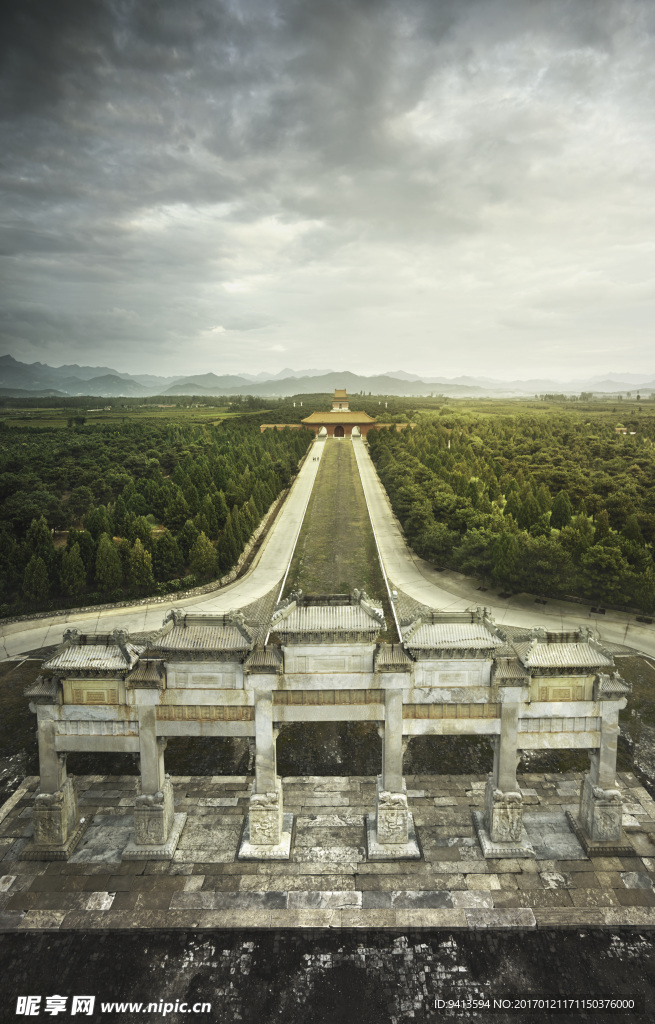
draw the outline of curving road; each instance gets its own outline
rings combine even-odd
[[[478,581],[447,570],[440,572],[414,554],[408,546],[363,440],[354,438],[353,445],[374,531],[386,573],[392,585],[422,604],[445,610],[463,610],[478,603],[489,607],[497,622],[525,626],[540,624],[554,630],[572,629],[580,625],[593,626],[603,640],[632,647],[655,659],[655,627],[637,623],[633,613],[611,612],[602,617],[594,616],[588,606],[550,599],[544,604],[537,604],[532,596],[520,594],[504,601],[493,588],[481,593]],[[275,522],[247,573],[238,581],[213,593],[163,603],[113,607],[19,622],[8,625],[0,639],[0,661],[61,642],[64,631],[72,624],[83,632],[109,632],[117,627],[135,632],[158,628],[170,607],[193,607],[195,611],[217,612],[245,606],[263,597],[282,582],[290,562],[326,442],[315,441]]]
[[[220,612],[245,606],[263,597],[281,583],[292,555],[324,449],[324,444],[314,442],[293,484],[286,500],[246,574],[235,582],[213,593],[190,597],[171,598],[166,602],[151,603],[147,601],[137,606],[113,606],[109,608],[56,615],[17,622],[6,626],[0,639],[0,661],[61,642],[64,631],[72,625],[83,633],[110,632],[117,627],[135,633],[160,627],[169,607],[192,608],[196,611]]]
[[[372,522],[385,570],[391,584],[419,602],[443,610],[464,610],[473,604],[488,606],[497,622],[522,626],[543,625],[552,630],[569,630],[585,624],[597,630],[602,640],[628,646],[655,658],[655,627],[637,623],[634,614],[612,611],[603,616],[592,615],[589,605],[550,599],[544,604],[536,603],[534,596],[519,594],[507,599],[500,599],[495,588],[480,592],[478,581],[447,570],[440,572],[416,555],[409,547],[372,462],[366,445],[360,440],[354,440],[353,444]]]

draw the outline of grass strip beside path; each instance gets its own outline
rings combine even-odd
[[[300,587],[305,594],[347,594],[356,588],[366,590],[370,597],[387,606],[387,596],[372,529],[352,444],[349,440],[328,439],[303,523],[287,580],[286,594]],[[385,606],[385,616],[390,613]]]

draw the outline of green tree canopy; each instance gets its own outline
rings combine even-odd
[[[102,592],[106,594],[111,594],[117,591],[121,587],[123,580],[123,571],[119,553],[112,539],[107,533],[102,533],[99,539],[96,560],[96,569],[95,573],[96,581]]]
[[[65,594],[69,596],[75,596],[81,593],[86,583],[86,573],[83,561],[81,556],[79,543],[75,543],[71,548],[66,548],[63,553],[62,560],[61,578],[62,588]]]
[[[192,573],[200,580],[208,579],[215,576],[218,568],[218,557],[215,547],[202,531],[195,541],[191,549],[190,556],[190,565]]]
[[[164,530],[154,545],[152,553],[154,575],[158,581],[164,581],[179,575],[183,569],[183,559],[176,540],[168,530]]]
[[[569,496],[565,490],[561,490],[554,499],[552,507],[550,525],[556,529],[560,529],[570,523],[572,516],[572,508]]]
[[[146,549],[138,537],[132,546],[130,553],[129,573],[130,583],[134,591],[139,594],[144,594],[150,592],[154,586],[154,579],[152,565],[152,558],[149,551]]]
[[[23,592],[25,597],[30,601],[41,603],[48,597],[50,586],[48,572],[44,559],[35,553],[30,559],[25,570],[23,582]]]

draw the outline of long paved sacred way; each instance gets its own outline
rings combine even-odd
[[[0,810],[0,921],[4,929],[147,927],[206,928],[248,927],[517,928],[655,925],[655,802],[631,773],[617,771],[618,717],[631,688],[621,675],[621,659],[636,649],[654,651],[653,633],[618,617],[599,634],[579,609],[480,606],[453,576],[445,582],[407,550],[362,440],[317,437],[284,506],[247,576],[227,588],[178,603],[168,612],[157,604],[15,624],[4,639],[8,655],[43,648],[42,671],[26,691],[38,728],[39,777],[28,776]],[[378,776],[329,777],[322,774],[319,748],[311,776],[279,777],[277,738],[281,729],[307,730],[324,725],[353,728],[381,745]],[[181,737],[240,743],[249,749],[255,774],[170,777],[166,769],[166,744]],[[491,775],[440,775],[439,746],[458,736],[484,741],[494,750]],[[589,770],[566,774],[516,774],[520,753],[589,752]],[[71,776],[66,757],[80,753],[138,758],[139,776]],[[429,743],[433,756],[430,774],[405,776],[405,755],[413,742]]]

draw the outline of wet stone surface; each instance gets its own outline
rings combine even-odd
[[[534,840],[544,840],[535,860],[484,860],[472,826],[471,811],[483,805],[483,776],[408,776],[407,783],[423,857],[420,861],[379,863],[367,861],[364,820],[374,803],[374,778],[285,778],[285,809],[296,815],[291,858],[284,863],[235,860],[252,780],[248,775],[174,778],[176,808],[189,816],[172,861],[120,861],[120,847],[131,835],[134,778],[95,776],[79,779],[79,812],[92,818],[87,834],[69,862],[20,861],[17,856],[27,840],[36,779],[29,779],[0,823],[0,1019],[14,1019],[19,995],[66,996],[94,994],[97,1001],[169,1004],[167,1020],[344,1022],[400,1024],[408,1020],[546,1021],[553,1015],[535,1010],[474,1009],[461,1003],[476,1000],[606,996],[641,999],[646,1012],[624,1018],[649,1022],[655,997],[655,858],[639,854],[653,843],[655,805],[633,775],[621,773],[618,780],[639,828],[628,832],[635,856],[587,858],[564,823],[563,806],[574,801],[581,777],[532,773],[519,779],[530,799],[526,815]],[[79,1019],[162,1020],[162,1013],[125,1008]],[[175,1010],[175,1003],[210,1003],[211,1010],[193,1017]],[[588,1016],[601,1024],[623,1018],[612,1012]],[[441,1004],[460,999],[460,1008]]]
[[[631,852],[623,856],[587,857],[569,826],[563,808],[576,799],[581,777],[532,773],[520,779],[531,800],[523,820],[536,854],[535,858],[485,859],[472,824],[472,810],[480,810],[484,796],[483,776],[407,776],[407,784],[421,855],[420,860],[370,860],[364,820],[375,804],[375,780],[371,777],[294,777],[283,779],[285,812],[295,815],[290,858],[276,861],[237,860],[252,780],[248,775],[173,778],[177,810],[188,814],[177,848],[169,860],[123,860],[120,856],[132,837],[135,779],[126,777],[90,776],[78,780],[80,814],[90,820],[88,829],[69,861],[43,862],[19,859],[29,839],[36,778],[11,797],[0,825],[0,930],[50,929],[55,931],[148,928],[376,928],[535,929],[557,926],[655,926],[655,858],[643,855],[655,843],[655,804],[631,773],[620,773],[618,781],[637,826],[627,831]]]

